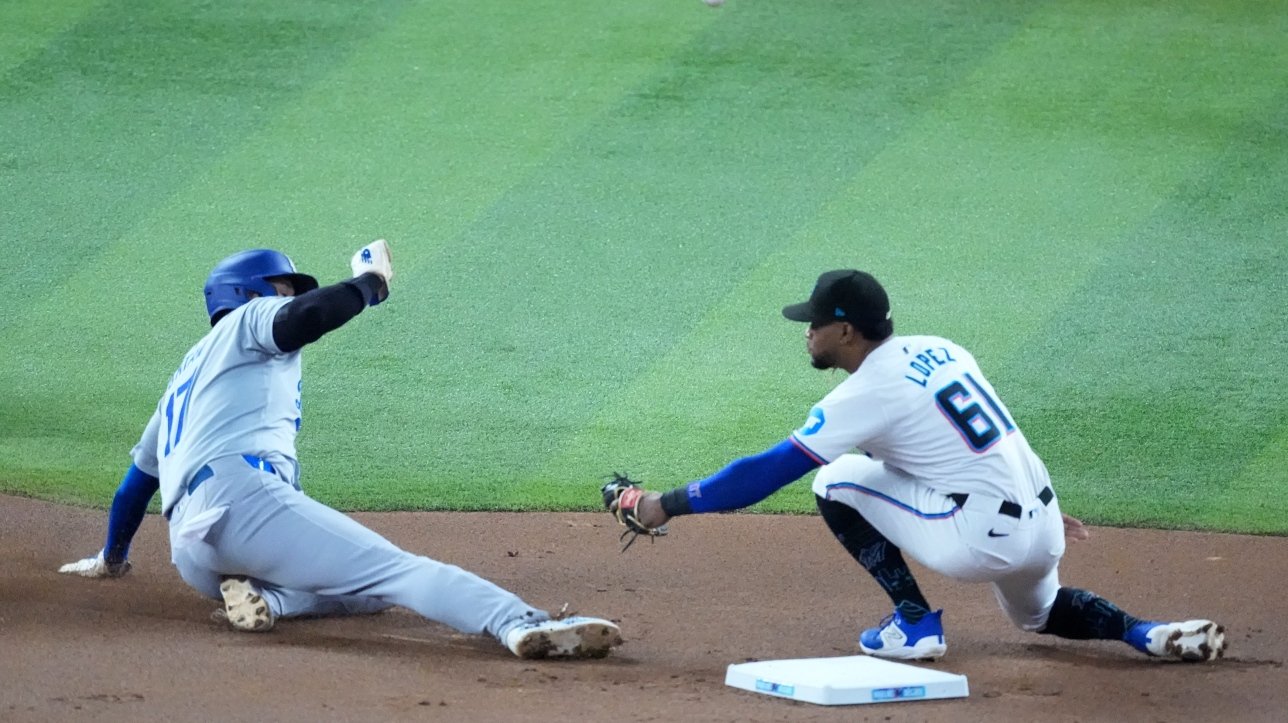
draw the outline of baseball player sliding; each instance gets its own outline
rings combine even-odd
[[[61,572],[92,577],[114,577],[128,572],[127,552],[153,494],[160,488],[163,513],[169,524],[172,558],[182,578],[199,592],[223,601],[222,614],[237,631],[269,631],[277,620],[296,616],[374,612],[398,604],[466,633],[491,633],[519,657],[601,657],[622,640],[617,625],[599,618],[571,617],[557,620],[496,585],[462,569],[404,551],[348,517],[308,497],[300,488],[295,439],[301,423],[301,349],[386,298],[393,273],[388,244],[381,239],[359,250],[352,259],[353,278],[321,289],[313,277],[299,273],[285,255],[266,248],[241,252],[218,262],[205,283],[205,296],[212,329],[184,355],[132,454],[133,462],[114,497],[105,547],[97,555],[62,567]]]
[[[873,656],[898,659],[936,659],[947,653],[941,610],[932,610],[904,560],[904,552],[930,569],[961,581],[991,583],[1003,611],[1023,630],[1073,639],[1120,640],[1147,655],[1203,662],[1221,657],[1226,649],[1224,628],[1211,621],[1159,622],[1134,617],[1094,593],[1060,585],[1057,568],[1065,549],[1065,536],[1084,540],[1089,534],[1080,521],[1062,514],[1046,468],[969,352],[947,339],[931,336],[894,336],[888,294],[873,276],[855,269],[822,273],[808,301],[783,308],[786,319],[807,323],[806,345],[815,369],[843,368],[850,375],[811,409],[804,425],[770,450],[734,462],[707,478],[663,493],[648,493],[621,476],[603,487],[604,502],[631,533],[659,535],[671,517],[744,508],[819,467],[813,487],[820,515],[838,540],[893,601],[894,612],[859,636],[860,649]]]

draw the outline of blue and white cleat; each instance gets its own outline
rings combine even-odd
[[[601,658],[606,656],[612,648],[622,644],[619,627],[607,620],[589,617],[574,616],[556,620],[515,624],[502,634],[502,642],[517,656],[524,659],[559,658]]]
[[[1223,657],[1226,649],[1226,639],[1224,627],[1210,620],[1191,620],[1186,622],[1164,623],[1152,621],[1143,621],[1131,627],[1124,636],[1124,641],[1141,652],[1154,657],[1168,657],[1188,662],[1205,662]]]
[[[898,611],[883,619],[877,627],[864,630],[859,637],[860,648],[867,654],[881,658],[907,660],[937,660],[947,653],[941,618],[943,609],[928,614],[915,624],[906,623]]]

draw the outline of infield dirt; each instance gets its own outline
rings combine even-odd
[[[0,496],[0,721],[92,720],[349,721],[778,721],[1282,721],[1288,717],[1288,674],[1283,663],[1288,622],[1280,594],[1288,583],[1288,538],[1094,528],[1092,540],[1070,544],[1062,570],[1062,582],[1096,591],[1136,614],[1167,619],[1210,617],[1227,625],[1229,649],[1226,659],[1206,665],[1149,660],[1120,644],[1062,641],[1011,628],[988,587],[951,582],[913,566],[932,604],[944,607],[949,652],[936,668],[969,676],[969,699],[829,708],[751,694],[722,684],[727,664],[752,660],[856,654],[856,634],[888,613],[889,603],[814,516],[715,515],[677,520],[669,537],[618,553],[618,527],[603,513],[402,513],[353,515],[404,548],[475,571],[544,608],[571,608],[618,621],[628,642],[604,661],[522,662],[490,638],[462,635],[403,610],[359,618],[284,621],[265,635],[233,634],[208,620],[216,604],[187,588],[169,562],[165,520],[150,514],[135,541],[133,573],[120,580],[91,580],[58,575],[57,565],[89,554],[102,544],[103,512]]]

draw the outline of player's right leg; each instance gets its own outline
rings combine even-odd
[[[937,659],[947,652],[941,620],[942,611],[932,611],[902,555],[901,548],[925,564],[929,559],[946,566],[950,551],[961,547],[953,542],[956,533],[950,520],[957,506],[945,496],[923,494],[905,477],[864,455],[846,455],[819,470],[813,487],[820,514],[840,543],[889,596],[896,609],[876,626],[862,632],[859,643],[863,651],[875,656],[898,659]]]
[[[1171,658],[1189,662],[1211,661],[1223,657],[1226,649],[1225,627],[1209,620],[1194,620],[1167,623],[1136,618],[1117,607],[1114,603],[1089,591],[1061,586],[1056,595],[1045,626],[1038,632],[1070,639],[1120,640],[1151,657]]]
[[[1027,559],[1017,560],[1014,572],[992,582],[1000,605],[1015,625],[1023,630],[1078,640],[1121,640],[1147,655],[1191,661],[1213,660],[1222,656],[1225,648],[1224,627],[1207,620],[1196,620],[1174,623],[1164,623],[1136,618],[1108,600],[1089,591],[1060,586],[1058,571],[1059,554],[1063,551],[1063,527],[1058,501],[1052,501],[1036,518],[1035,539]]]
[[[1189,662],[1216,660],[1225,656],[1225,627],[1210,620],[1188,620],[1180,622],[1162,622],[1134,617],[1111,602],[1090,591],[1073,588],[1059,588],[1045,624],[1037,633],[1083,641],[1121,641],[1150,657],[1162,657]]]

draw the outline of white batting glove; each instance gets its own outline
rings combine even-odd
[[[118,563],[106,563],[102,549],[95,556],[89,557],[76,562],[63,565],[59,568],[58,573],[77,575],[89,578],[118,578],[128,573],[132,566],[128,560]]]
[[[355,277],[360,276],[365,273],[375,273],[383,278],[387,285],[393,276],[390,250],[387,242],[383,239],[379,239],[364,247],[355,253],[351,261],[352,272]]]

